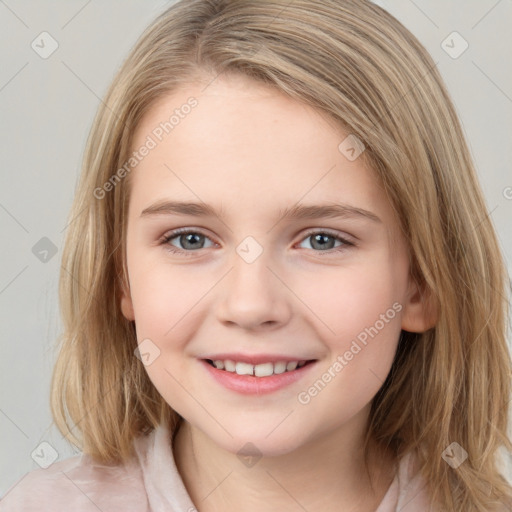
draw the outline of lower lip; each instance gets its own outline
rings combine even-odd
[[[297,381],[309,373],[312,367],[316,365],[316,361],[307,364],[295,370],[264,377],[257,377],[249,375],[239,375],[236,373],[217,369],[204,360],[200,361],[213,378],[222,385],[231,390],[244,394],[253,394],[257,395],[271,393],[283,388]]]

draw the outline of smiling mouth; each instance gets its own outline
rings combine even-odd
[[[289,373],[300,369],[305,366],[315,362],[317,360],[307,360],[291,361],[287,362],[281,361],[273,363],[269,362],[255,365],[243,362],[237,362],[230,360],[218,360],[214,361],[210,359],[205,359],[206,362],[218,370],[244,375],[259,377],[264,377],[286,373]]]

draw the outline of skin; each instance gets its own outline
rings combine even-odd
[[[161,353],[145,370],[167,403],[185,419],[173,446],[177,467],[198,511],[223,510],[277,510],[340,511],[375,511],[395,475],[391,455],[382,451],[371,460],[372,492],[362,463],[362,442],[371,402],[390,370],[401,329],[420,333],[432,325],[414,282],[410,279],[408,252],[394,212],[371,170],[365,167],[362,157],[350,162],[337,148],[347,135],[318,112],[246,77],[221,76],[205,89],[205,84],[189,84],[160,100],[150,108],[136,130],[133,147],[140,147],[154,128],[193,95],[199,103],[132,171],[127,231],[127,264],[130,288],[122,293],[121,308],[126,319],[135,320],[138,342],[149,338]],[[318,359],[317,366],[310,376],[268,395],[242,395],[223,387],[212,379],[197,359],[210,353],[229,352],[298,354],[297,359]],[[308,404],[299,403],[297,394],[308,389],[350,345],[360,332],[373,325],[396,302],[403,308]],[[381,222],[355,218],[278,221],[278,209],[300,204],[344,203],[373,212]],[[171,200],[201,201],[223,210],[223,222],[217,216],[159,215],[141,217],[141,212],[156,201]],[[235,249],[249,235],[264,249],[261,255],[249,265]],[[183,226],[207,237],[195,239],[187,257],[184,236],[162,243],[162,237]],[[263,456],[252,468],[242,464],[236,453],[250,440]],[[356,244],[350,247],[335,239],[327,239],[328,255],[305,230],[312,229],[344,238]],[[170,244],[184,253],[174,254],[166,249]]]

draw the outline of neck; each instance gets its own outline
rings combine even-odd
[[[270,512],[290,509],[328,512],[341,511],[374,512],[388,489],[395,474],[394,461],[391,453],[377,449],[372,443],[367,473],[364,463],[362,436],[352,437],[342,430],[326,434],[291,452],[282,455],[249,460],[245,463],[234,453],[225,450],[217,445],[201,431],[184,420],[174,438],[173,451],[176,465],[191,499],[199,512],[212,512],[220,510],[243,510],[247,512],[255,512],[263,509]]]

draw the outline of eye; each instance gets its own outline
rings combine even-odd
[[[166,249],[173,253],[182,254],[186,256],[192,256],[192,253],[204,248],[204,242],[211,239],[201,232],[187,228],[181,228],[173,231],[162,238],[161,244],[166,246]],[[310,230],[302,239],[303,243],[310,240],[310,248],[316,252],[323,252],[329,254],[340,252],[356,245],[337,233],[331,233],[329,230]],[[177,247],[171,242],[175,239],[181,247]],[[337,247],[333,246],[337,240],[340,244]],[[210,247],[216,244],[213,242]]]
[[[310,245],[312,249],[320,249],[314,252],[325,252],[329,253],[336,252],[341,252],[351,246],[355,246],[356,245],[338,234],[334,234],[328,231],[323,230],[309,231],[303,240],[306,241],[311,240]],[[337,241],[341,243],[336,249],[331,245]]]
[[[192,254],[189,253],[203,248],[204,240],[209,238],[205,235],[199,232],[185,228],[174,230],[174,231],[163,237],[162,244],[167,244],[167,248],[170,252],[177,253],[182,253],[188,256]],[[177,239],[182,248],[175,247],[170,241]]]

